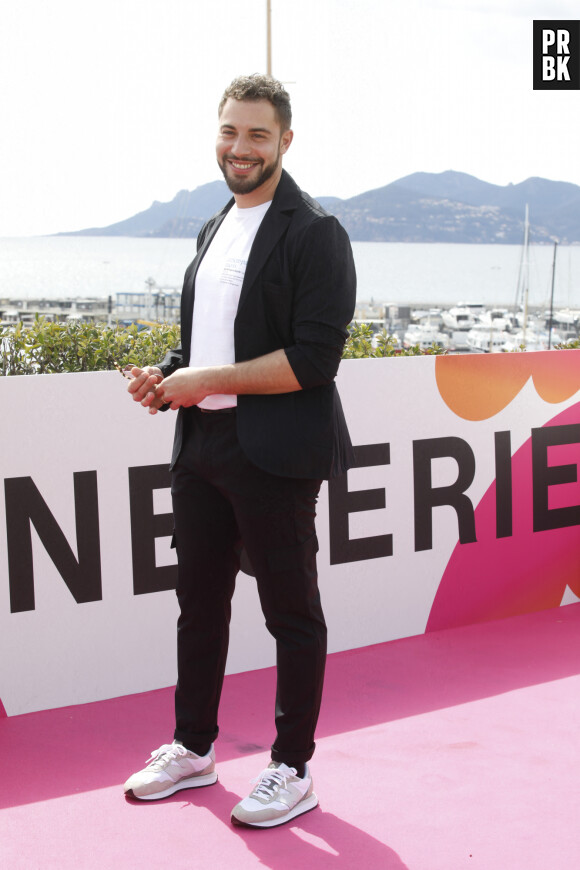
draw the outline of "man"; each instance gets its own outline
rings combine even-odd
[[[234,198],[203,227],[197,240],[197,255],[185,273],[181,314],[182,347],[169,352],[159,367],[133,368],[129,392],[152,414],[161,408],[179,410],[171,465],[173,506],[178,564],[178,678],[175,697],[176,725],[173,743],[160,746],[144,769],[127,780],[125,792],[138,799],[159,799],[184,788],[208,785],[216,782],[214,744],[218,734],[218,708],[226,663],[231,602],[243,545],[252,566],[267,627],[277,640],[276,738],[271,751],[272,761],[252,793],[232,810],[232,823],[271,828],[317,806],[308,764],[315,748],[314,733],[320,707],[326,654],[326,630],[317,583],[315,505],[322,480],[342,473],[351,465],[352,449],[334,382],[355,303],[355,273],[349,239],[338,222],[298,188],[281,164],[293,138],[289,96],[278,81],[258,74],[236,79],[224,93],[220,106],[216,157]]]

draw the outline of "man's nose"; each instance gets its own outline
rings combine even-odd
[[[236,139],[233,144],[232,151],[237,156],[242,156],[250,153],[251,149],[251,143],[247,136],[239,135]]]

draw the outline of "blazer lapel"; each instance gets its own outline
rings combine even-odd
[[[253,285],[271,252],[288,226],[298,201],[298,188],[288,174],[284,170],[271,205],[261,223],[252,246],[245,273],[238,306],[238,313],[244,304]]]

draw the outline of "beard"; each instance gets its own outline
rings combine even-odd
[[[255,165],[258,169],[257,174],[252,177],[245,177],[231,176],[228,171],[228,163],[226,159],[218,162],[227,185],[232,193],[242,195],[250,193],[258,188],[272,177],[279,167],[280,161],[280,153],[274,162],[267,164],[261,163]]]

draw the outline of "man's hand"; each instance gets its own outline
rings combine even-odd
[[[169,403],[172,410],[176,410],[180,407],[188,407],[199,404],[211,391],[206,385],[208,369],[188,367],[179,369],[165,379],[156,389],[156,400],[160,399],[162,403]]]
[[[180,368],[166,378],[159,385],[152,387],[155,391],[153,409],[164,403],[169,404],[172,410],[197,405],[209,395],[218,394],[232,395],[251,394],[273,394],[297,391],[301,388],[283,350],[278,350],[252,360],[218,366]]]
[[[133,378],[128,388],[135,401],[139,402],[153,414],[165,403],[173,410],[197,405],[209,395],[218,394],[234,395],[249,394],[275,394],[296,391],[302,389],[288,361],[284,350],[278,350],[253,360],[219,366],[179,368],[165,379],[159,367],[132,368],[130,374]]]
[[[149,409],[149,413],[154,414],[165,403],[157,395],[158,386],[163,380],[163,375],[160,369],[154,366],[148,366],[141,368],[135,366],[129,371],[132,378],[128,387],[128,392],[133,395],[133,400],[141,403],[142,406]]]

